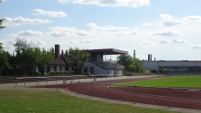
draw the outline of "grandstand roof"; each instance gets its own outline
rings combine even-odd
[[[105,54],[110,55],[123,54],[128,54],[128,52],[123,50],[116,49],[112,48],[107,48],[105,49],[92,49],[84,50],[87,52],[93,54],[103,54],[104,55]]]

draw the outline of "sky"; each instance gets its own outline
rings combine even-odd
[[[0,31],[0,41],[3,45],[4,50],[13,53],[15,48],[14,45],[16,38],[26,39],[29,45],[48,49],[52,48],[56,44],[60,44],[60,48],[64,50],[76,47],[80,49],[92,49],[113,48],[128,51],[129,55],[133,56],[133,50],[136,50],[136,57],[142,60],[147,60],[149,53],[158,60],[201,60],[201,0],[4,0],[0,5],[0,18],[5,18],[6,20],[2,23],[6,28]]]

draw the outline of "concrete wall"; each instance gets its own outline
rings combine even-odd
[[[158,70],[159,66],[158,68],[159,62],[155,61],[143,61],[143,65],[146,70],[151,70],[155,69]]]

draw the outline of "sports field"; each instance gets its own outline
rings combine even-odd
[[[151,86],[156,87],[171,87],[188,88],[201,88],[201,75],[180,75],[178,76],[170,76],[163,78],[158,78],[149,80],[145,80],[132,82],[126,82],[118,84],[117,85],[135,86],[140,86],[153,87]]]

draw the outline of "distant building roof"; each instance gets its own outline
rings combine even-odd
[[[85,50],[86,52],[94,54],[104,54],[102,55],[106,54],[109,55],[122,54],[128,54],[128,52],[123,50],[116,49],[112,48],[108,48],[106,49],[91,49]]]
[[[49,65],[69,65],[70,64],[68,59],[65,57],[61,57],[59,58],[54,58],[53,61],[50,62]]]

